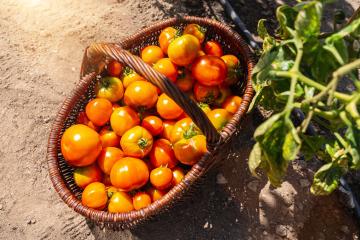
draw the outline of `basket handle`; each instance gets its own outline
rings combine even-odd
[[[194,101],[181,91],[177,87],[174,83],[169,80],[166,76],[154,70],[151,66],[147,64],[140,58],[121,48],[118,44],[110,43],[96,43],[91,45],[86,49],[81,69],[81,77],[88,73],[95,72],[100,73],[105,65],[105,61],[107,57],[129,66],[144,77],[153,84],[160,88],[161,91],[165,93],[173,99],[186,113],[200,129],[205,136],[206,136],[208,147],[213,147],[222,139],[221,136],[214,127],[206,115]]]

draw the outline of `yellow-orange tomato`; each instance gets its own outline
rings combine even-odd
[[[166,139],[159,139],[154,142],[154,143],[153,147],[150,153],[150,161],[152,165],[156,168],[162,166],[166,166],[170,168],[172,168],[176,166],[178,162],[174,154],[171,143]]]
[[[132,199],[130,195],[124,192],[116,192],[114,193],[113,193],[110,199],[108,206],[108,211],[111,213],[120,213],[129,212],[133,210],[134,210],[134,205],[133,207]]]
[[[69,165],[79,167],[86,166],[91,164],[95,161],[102,149],[101,142],[100,138],[98,133],[89,127],[81,124],[76,124],[66,129],[62,137],[61,142],[61,151],[65,159]]]
[[[121,79],[123,84],[124,88],[126,88],[132,83],[138,81],[145,81],[147,80],[138,74],[132,69],[128,67],[126,67]]]
[[[139,192],[135,194],[133,198],[133,205],[136,210],[138,210],[146,207],[151,204],[151,199],[150,195],[144,192]]]
[[[163,133],[162,131],[161,137],[166,139],[169,140],[170,140],[170,135],[174,125],[175,125],[175,121],[174,121],[167,120],[163,121]]]
[[[119,146],[120,138],[121,137],[117,136],[115,132],[110,130],[109,126],[104,126],[99,133],[101,142],[103,148],[110,147],[115,147]]]
[[[74,171],[74,175],[73,173],[75,183],[81,188],[83,189],[88,185],[93,182],[101,182],[103,177],[102,173],[100,169],[96,164],[93,164],[88,166],[77,168]]]
[[[205,44],[204,48],[204,52],[208,55],[210,55],[220,57],[223,55],[223,51],[221,46],[218,42],[214,41],[207,41]]]
[[[141,126],[148,130],[151,134],[151,135],[156,136],[162,133],[163,129],[163,123],[161,119],[159,117],[155,116],[146,116],[142,121],[142,122]]]
[[[173,175],[172,186],[174,186],[180,183],[184,177],[185,175],[183,169],[179,168],[181,167],[175,167],[177,168],[173,169]]]
[[[116,162],[111,169],[110,178],[112,185],[119,189],[123,191],[129,191],[140,188],[146,184],[149,178],[149,171],[147,166],[145,162],[140,159],[136,158],[129,157],[125,157]]]
[[[82,194],[82,204],[87,207],[99,210],[103,210],[107,204],[108,198],[105,186],[103,183],[97,182],[93,182],[86,186]]]
[[[230,85],[234,84],[238,81],[239,75],[241,72],[241,67],[239,59],[236,56],[232,55],[225,55],[221,57],[227,66],[228,72],[227,76],[224,82],[226,85]]]
[[[223,84],[219,86],[219,89],[220,93],[218,97],[215,101],[215,103],[217,106],[221,106],[222,104],[228,96],[232,95],[232,93],[230,89],[227,85]]]
[[[215,99],[217,99],[219,95],[219,90],[218,86],[207,86],[203,85],[198,82],[197,82],[194,87],[194,94],[195,98],[198,102],[202,102],[210,104],[214,103]]]
[[[159,60],[164,57],[163,51],[162,51],[160,47],[153,45],[152,45],[145,47],[141,52],[141,57],[143,60],[145,62],[151,65],[154,64]]]
[[[197,105],[204,111],[205,115],[206,114],[210,112],[211,110],[210,106],[208,104],[201,102]]]
[[[110,76],[115,77],[119,77],[123,69],[123,68],[122,64],[116,61],[111,61],[107,66],[107,71]]]
[[[111,169],[115,163],[117,161],[124,157],[124,153],[119,148],[113,147],[107,147],[103,149],[99,156],[97,160],[99,166],[104,173],[108,175],[110,174]]]
[[[192,35],[188,34],[185,34],[175,39],[169,44],[168,49],[168,55],[171,61],[180,66],[185,66],[190,64],[197,56],[198,52],[200,49],[200,44],[198,39]]]
[[[174,63],[173,64],[169,58],[162,58],[155,63],[153,67],[154,69],[163,74],[173,82],[175,82],[177,79],[178,71],[176,66]]]
[[[124,92],[124,88],[122,83],[120,79],[116,77],[102,77],[97,83],[95,87],[95,92],[97,97],[100,98],[104,98],[110,101],[111,102],[116,102],[122,99]]]
[[[122,136],[126,131],[140,123],[140,119],[138,115],[134,110],[129,107],[125,106],[126,107],[120,107],[116,109],[115,109],[110,118],[110,123],[113,130],[118,136]]]
[[[150,181],[153,186],[157,189],[162,190],[166,189],[171,186],[172,181],[173,177],[171,169],[166,167],[159,167],[154,169],[153,169],[150,174]]]
[[[174,100],[173,100],[164,93],[162,94],[161,94],[157,102],[156,109],[157,107],[157,111],[162,118],[167,119],[175,119],[179,117],[183,112],[183,110],[176,104]]]
[[[186,34],[190,34],[196,37],[199,41],[201,43],[203,42],[205,38],[206,28],[199,26],[201,25],[195,24],[188,24],[185,28],[183,33]]]
[[[188,165],[192,165],[199,161],[201,157],[205,154],[207,150],[206,145],[206,139],[197,128],[190,118],[185,118],[178,121],[174,126],[172,131],[170,140],[173,145],[174,152],[177,159],[182,163]]]
[[[166,193],[166,191],[153,188],[154,187],[152,187],[148,190],[147,191],[151,198],[152,202],[154,202],[162,198]]]
[[[216,130],[221,131],[224,126],[231,120],[232,116],[229,112],[224,109],[215,109],[213,110],[207,114],[207,115],[209,119],[216,129]]]
[[[136,108],[143,108],[148,109],[154,106],[155,105],[158,98],[157,90],[155,86],[149,82],[145,81],[135,81],[128,86],[125,91],[124,98],[125,104],[131,107]]]
[[[179,89],[184,92],[190,91],[192,88],[194,83],[194,79],[191,74],[189,70],[183,69],[185,70],[182,70],[176,81],[176,84]]]
[[[159,43],[160,47],[165,54],[167,54],[168,47],[171,41],[176,37],[178,30],[172,27],[168,27],[164,29],[163,29],[159,36]]]
[[[106,99],[102,98],[96,98],[92,100],[86,105],[85,110],[87,116],[94,124],[98,126],[102,126],[106,124],[109,120],[112,113],[112,105],[110,101]]]
[[[226,98],[222,105],[223,108],[232,114],[235,114],[239,107],[240,107],[242,100],[242,98],[238,96],[230,96]]]
[[[136,126],[125,132],[120,141],[120,144],[123,151],[126,156],[141,158],[145,157],[151,150],[153,143],[153,138],[149,131],[144,128],[140,126]]]
[[[86,115],[87,114],[83,111],[79,113],[77,117],[76,122],[78,124],[82,124],[87,126],[91,128],[96,131],[100,130],[99,129],[99,127],[94,125],[88,118]]]

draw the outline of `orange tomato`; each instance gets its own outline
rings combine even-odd
[[[170,135],[174,125],[175,125],[175,122],[173,121],[166,120],[164,121],[163,122],[163,131],[161,135],[161,137],[166,139],[169,140],[170,140]]]
[[[181,167],[175,167],[177,168],[173,169],[173,175],[172,186],[174,186],[180,183],[185,176],[183,169],[179,168]]]
[[[105,128],[104,126],[100,132],[99,131],[101,143],[103,148],[110,147],[115,147],[119,146],[120,138],[121,137],[117,136],[115,132],[110,130],[111,129],[107,126],[105,126]]]
[[[163,129],[163,123],[161,119],[159,117],[155,116],[146,116],[142,121],[142,122],[141,126],[148,130],[151,134],[151,135],[156,136],[162,133]]]
[[[111,169],[115,163],[117,161],[124,157],[124,153],[119,148],[113,147],[107,147],[103,149],[99,156],[97,160],[98,164],[101,169],[105,174],[109,175],[111,171]]]
[[[192,35],[188,34],[185,34],[175,39],[169,44],[168,49],[168,55],[171,61],[180,66],[184,66],[188,65],[193,62],[193,61],[197,56],[198,52],[200,49],[200,44],[198,39]]]
[[[242,101],[242,98],[238,96],[228,96],[225,100],[222,105],[222,109],[223,108],[232,114],[235,114],[240,106]]]
[[[134,205],[133,207],[132,199],[130,195],[124,192],[114,192],[111,197],[108,206],[108,211],[111,213],[122,213],[129,212],[133,210],[134,210]]]
[[[123,68],[122,64],[118,62],[113,60],[113,61],[110,62],[107,66],[107,71],[110,76],[115,77],[119,77],[123,69]]]
[[[204,51],[203,50],[199,50],[199,51],[197,55],[198,57],[206,55]]]
[[[162,198],[166,193],[166,191],[161,190],[153,188],[152,186],[147,192],[150,196],[153,203],[154,202]]]
[[[173,100],[164,93],[162,94],[161,94],[157,102],[156,108],[157,106],[157,111],[162,118],[167,119],[175,119],[179,117],[183,112],[183,110],[176,104],[174,100]]]
[[[196,59],[193,63],[191,68],[192,76],[202,84],[208,86],[217,86],[222,83],[225,79],[227,75],[227,69],[226,65],[222,59],[218,57],[214,56],[205,55],[197,58]]]
[[[183,34],[190,34],[196,37],[199,41],[201,43],[203,42],[205,38],[206,28],[199,26],[201,25],[195,24],[188,24],[185,28]]]
[[[227,85],[232,85],[236,83],[238,81],[239,75],[241,72],[241,65],[239,60],[236,56],[232,55],[225,55],[221,57],[227,66],[228,72],[227,76],[224,82]]]
[[[81,112],[80,112],[76,120],[77,125],[78,124],[82,124],[87,126],[91,128],[96,131],[100,130],[99,129],[99,127],[94,125],[88,118],[86,115],[87,114],[83,111]]]
[[[102,126],[106,124],[109,120],[112,113],[112,105],[110,101],[106,99],[102,98],[96,98],[92,100],[86,105],[85,110],[86,114],[90,121],[92,121],[95,125],[100,126]]]
[[[194,80],[189,70],[184,69],[178,77],[176,81],[176,84],[179,89],[184,92],[190,91],[192,89],[194,82]]]
[[[138,81],[145,81],[147,80],[138,74],[132,69],[128,67],[125,67],[125,69],[121,79],[123,84],[124,88],[126,88],[132,83]]]
[[[195,98],[198,102],[202,102],[210,104],[212,104],[219,95],[219,90],[218,86],[207,86],[203,85],[198,82],[197,82],[194,87],[194,94]]]
[[[101,170],[99,168],[96,164],[93,164],[88,166],[77,168],[75,169],[73,174],[75,183],[81,188],[83,189],[88,185],[93,182],[101,182],[103,177],[102,174]]]
[[[219,89],[220,93],[218,97],[215,101],[215,103],[217,106],[221,106],[222,104],[228,96],[232,95],[232,93],[229,87],[224,84],[223,84],[219,86]]]
[[[157,90],[155,86],[149,82],[145,81],[135,81],[128,86],[125,91],[124,98],[125,104],[131,107],[136,108],[143,108],[148,109],[154,106],[155,105],[158,98]]]
[[[176,166],[178,162],[174,154],[171,143],[166,139],[159,139],[154,142],[154,143],[153,147],[150,153],[150,161],[152,165],[156,168],[162,166],[166,166],[170,168],[172,168]]]
[[[110,101],[111,102],[116,102],[122,99],[124,92],[124,88],[122,83],[120,79],[116,77],[102,77],[97,83],[95,87],[95,92],[97,97],[100,98],[104,98]]]
[[[125,157],[116,162],[113,166],[111,170],[110,177],[111,182],[114,187],[118,188],[123,191],[129,191],[140,188],[146,184],[149,178],[149,171],[147,166],[145,162],[137,158]]]
[[[106,189],[104,184],[99,182],[93,182],[86,186],[82,194],[82,204],[87,207],[99,210],[103,210],[106,206],[108,199]]]
[[[208,55],[210,55],[220,57],[223,55],[223,51],[221,46],[218,42],[214,41],[207,41],[205,44],[204,48],[204,52]]]
[[[133,198],[133,205],[136,211],[137,210],[138,210],[146,207],[151,204],[151,199],[150,195],[144,192],[139,192],[135,194]]]
[[[143,60],[145,62],[151,65],[154,64],[159,60],[164,57],[163,51],[162,51],[160,47],[153,45],[152,45],[145,47],[141,52],[141,57]]]
[[[164,29],[163,29],[159,36],[159,43],[160,47],[165,54],[167,54],[168,47],[170,43],[176,36],[178,32],[179,31],[172,27],[168,27]]]
[[[154,169],[153,169],[150,174],[150,181],[153,186],[157,189],[162,190],[166,189],[171,186],[172,181],[173,177],[171,169],[166,167],[159,167]]]
[[[178,71],[176,66],[174,63],[173,64],[169,58],[162,58],[155,63],[153,67],[155,70],[161,73],[171,80],[173,82],[175,82],[177,79]]]
[[[182,163],[186,165],[192,165],[199,161],[201,157],[205,154],[207,150],[206,145],[206,139],[204,135],[201,135],[201,133],[195,125],[190,118],[185,118],[178,121],[174,126],[172,131],[170,140],[173,145],[174,152],[177,159]]]
[[[123,151],[126,156],[142,158],[146,156],[151,150],[153,143],[153,138],[151,134],[144,128],[140,126],[136,126],[125,132],[120,141],[120,144]]]
[[[229,112],[224,109],[215,109],[213,110],[207,114],[207,115],[209,119],[216,129],[216,130],[221,131],[224,126],[231,120],[232,116]]]
[[[122,136],[126,131],[140,123],[140,119],[137,113],[132,109],[130,107],[124,106],[125,107],[120,107],[116,109],[115,109],[110,118],[110,123],[113,130],[118,136]]]
[[[95,161],[102,149],[100,138],[98,133],[91,128],[81,124],[76,124],[66,129],[62,137],[61,142],[61,151],[65,159],[69,165],[79,167],[86,166],[91,164]]]

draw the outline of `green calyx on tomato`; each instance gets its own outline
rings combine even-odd
[[[140,138],[138,141],[137,145],[138,143],[138,145],[141,149],[145,149],[148,145],[148,140],[144,138]]]
[[[134,71],[134,70],[128,66],[127,65],[124,69],[123,74],[125,76],[129,75],[135,72]]]
[[[199,134],[195,127],[195,124],[193,123],[191,123],[188,129],[184,131],[183,135],[184,139],[190,139],[195,136]]]
[[[122,83],[120,79],[116,77],[102,77],[98,82],[95,88],[96,96],[100,98],[104,98],[110,101],[111,102],[116,102],[120,100],[123,96],[124,92],[124,88]]]

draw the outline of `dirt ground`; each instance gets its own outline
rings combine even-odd
[[[193,15],[206,16],[230,23],[218,1],[200,1],[192,7],[184,1],[156,0],[102,0],[0,0],[0,114],[1,118],[0,145],[0,239],[138,239],[359,239],[359,225],[348,210],[343,208],[336,194],[329,197],[317,198],[309,194],[308,185],[312,172],[304,170],[306,163],[297,160],[290,168],[287,180],[280,189],[271,189],[265,180],[256,180],[249,175],[246,165],[246,160],[252,144],[250,140],[255,126],[259,123],[256,116],[249,116],[243,124],[244,128],[233,145],[233,150],[227,161],[220,169],[207,177],[204,184],[188,201],[165,214],[136,229],[122,232],[102,231],[66,206],[54,190],[49,179],[46,160],[47,139],[52,122],[62,101],[78,81],[79,68],[84,48],[92,42],[116,41],[158,20],[179,15]],[[257,0],[234,0],[233,3],[250,30],[254,32],[257,20],[261,18],[273,18],[276,5],[285,1]],[[346,10],[348,14],[360,5],[360,0],[340,1],[337,5]]]

